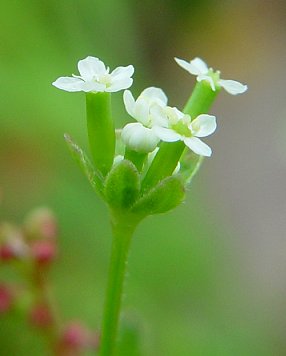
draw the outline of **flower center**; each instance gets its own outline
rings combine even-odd
[[[186,137],[190,137],[192,136],[192,132],[191,131],[188,127],[186,122],[184,121],[186,120],[179,120],[178,122],[172,125],[171,126],[172,129],[182,136]]]
[[[220,79],[220,71],[215,71],[211,68],[210,67],[207,75],[211,78],[212,78],[213,81],[216,87],[218,85],[217,83]]]
[[[106,87],[110,87],[111,83],[111,75],[109,74],[105,74],[99,78],[99,82],[106,85]]]

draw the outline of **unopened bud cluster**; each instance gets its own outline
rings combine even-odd
[[[5,265],[15,270],[19,275],[21,282],[18,277],[17,283],[10,281],[0,281],[0,318],[5,315],[9,317],[11,311],[16,314],[27,319],[28,324],[32,327],[40,330],[51,338],[52,342],[53,353],[57,355],[80,355],[87,350],[95,350],[98,346],[98,334],[91,331],[80,322],[64,324],[59,324],[58,315],[55,315],[55,307],[51,303],[50,296],[47,292],[47,287],[50,283],[48,273],[48,271],[55,261],[58,254],[58,227],[56,218],[52,211],[46,208],[38,208],[29,213],[21,227],[6,222],[0,224],[0,264]]]

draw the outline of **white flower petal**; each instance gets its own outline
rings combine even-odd
[[[186,70],[190,73],[194,75],[198,75],[207,74],[208,72],[208,68],[205,62],[199,58],[197,56],[196,58],[192,60],[189,62],[186,61],[178,58],[175,58],[175,60],[182,68]]]
[[[116,92],[125,89],[129,88],[133,83],[133,79],[128,77],[127,78],[123,78],[119,80],[114,80],[109,87],[107,87],[105,91],[108,92]]]
[[[194,75],[198,75],[199,74],[196,69],[192,68],[194,67],[189,64],[191,63],[186,61],[175,57],[175,62],[176,60],[177,64],[190,73]]]
[[[197,74],[207,74],[209,70],[208,66],[207,65],[201,58],[197,57],[190,61],[190,63],[193,68],[193,70],[196,70],[197,72]]]
[[[103,75],[108,73],[108,69],[107,69],[102,61],[95,57],[89,56],[84,59],[79,61],[78,64],[78,69],[80,74],[85,81],[88,81]]]
[[[143,125],[148,126],[149,124],[149,103],[146,99],[146,98],[139,96],[139,97],[136,101],[134,111],[134,118],[138,121],[142,123]]]
[[[200,75],[197,77],[197,81],[199,81],[199,82],[204,80],[208,82],[209,82],[210,85],[212,90],[214,91],[216,90],[214,81],[210,76],[206,75]]]
[[[196,137],[188,137],[184,138],[184,143],[194,152],[199,155],[206,156],[208,157],[211,156],[212,152],[211,148],[206,144]]]
[[[118,67],[112,71],[111,76],[113,81],[121,80],[125,78],[130,78],[134,73],[134,67],[131,65],[127,66],[122,66]]]
[[[51,84],[59,89],[64,90],[70,92],[75,92],[82,91],[83,89],[84,82],[83,80],[79,78],[67,77],[60,77]]]
[[[145,127],[140,123],[130,123],[125,126],[122,131],[121,136],[123,141],[127,147],[133,150],[138,152],[145,153],[152,152],[156,147],[159,141],[157,137],[152,131],[152,130]]]
[[[148,98],[153,101],[157,101],[158,98],[159,102],[158,103],[162,102],[162,104],[167,104],[168,99],[166,95],[162,89],[154,87],[149,87],[144,90],[143,91],[140,95]]]
[[[212,115],[202,114],[201,114],[194,120],[193,120],[189,126],[190,129],[196,137],[205,137],[210,135],[215,131],[217,126],[216,121],[216,117]]]
[[[107,92],[116,92],[120,90],[129,88],[132,84],[134,80],[130,77],[133,75],[134,71],[134,67],[131,65],[128,66],[124,67],[117,67],[110,75],[111,85],[109,85],[106,89]]]
[[[82,91],[87,92],[104,92],[106,87],[106,85],[104,84],[93,81],[82,82]]]
[[[123,99],[125,106],[126,110],[130,116],[134,118],[135,100],[130,90],[125,90],[123,95]]]
[[[154,126],[152,129],[153,131],[157,136],[159,138],[163,141],[166,142],[175,142],[181,140],[182,140],[182,136],[176,132],[174,130],[158,126]]]
[[[248,88],[247,85],[245,85],[237,81],[231,80],[226,80],[220,79],[218,82],[218,84],[222,87],[229,93],[233,95],[241,94],[245,92]]]
[[[169,127],[169,121],[165,111],[161,106],[156,103],[150,107],[151,126]]]

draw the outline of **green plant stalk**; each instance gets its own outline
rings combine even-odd
[[[164,178],[171,175],[175,169],[185,149],[185,144],[181,141],[170,143],[162,142],[158,151],[142,183],[142,190],[148,190]],[[194,120],[199,115],[208,112],[216,97],[221,88],[216,87],[215,91],[212,90],[208,82],[202,81],[197,83],[191,95],[184,108],[183,112],[190,115]]]
[[[115,131],[111,111],[111,97],[110,93],[102,92],[104,93],[86,93],[86,103],[87,125],[90,148],[95,167],[101,172],[103,176],[106,176],[112,166],[115,152]]]
[[[128,253],[131,239],[138,222],[131,217],[123,216],[123,218],[115,218],[112,223],[112,230],[113,234],[112,247],[109,267],[107,288],[106,293],[102,329],[102,333],[100,347],[100,356],[113,356],[116,351],[116,347],[117,335],[119,320],[122,297],[123,287],[125,276]]]
[[[148,154],[146,153],[140,153],[126,148],[124,158],[129,160],[135,165],[139,172],[141,171],[145,160],[146,160]]]

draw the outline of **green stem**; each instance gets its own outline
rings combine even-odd
[[[110,93],[86,93],[86,103],[87,123],[88,135],[91,152],[95,166],[105,177],[112,166],[115,152],[115,131],[111,111],[111,97]]]
[[[175,169],[185,149],[185,143],[178,141],[173,143],[163,142],[161,144],[159,150],[154,159],[142,183],[142,189],[147,190],[155,185],[164,178],[171,175]],[[184,108],[183,112],[190,115],[194,120],[199,115],[208,112],[217,95],[219,88],[214,91],[210,87],[209,83],[205,81],[202,81],[197,83],[191,95]]]
[[[196,118],[199,114],[207,113],[210,109],[220,89],[218,86],[214,92],[207,81],[202,81],[197,83],[192,94],[184,107],[183,112],[191,116],[192,120]]]
[[[108,278],[104,311],[102,329],[102,333],[100,351],[100,356],[112,356],[115,354],[115,350],[120,312],[124,280],[130,241],[137,224],[130,221],[121,219],[122,220],[116,220],[112,225],[113,236]]]
[[[136,167],[140,173],[140,170],[141,172],[144,163],[147,157],[147,153],[141,153],[131,150],[126,147],[125,152],[124,158],[131,161]]]

